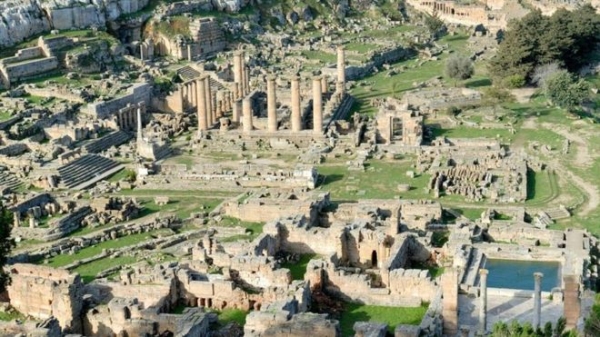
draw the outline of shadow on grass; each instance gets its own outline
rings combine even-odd
[[[464,82],[465,87],[470,88],[475,88],[482,87],[491,86],[492,83],[490,79],[486,78],[484,79],[472,80]]]
[[[343,180],[345,176],[344,174],[339,174],[333,173],[335,174],[328,174],[330,175],[323,176],[323,180],[320,186],[326,186],[336,182],[339,181]]]
[[[535,198],[536,194],[536,174],[537,173],[532,170],[527,170],[527,187],[526,200],[531,200]]]

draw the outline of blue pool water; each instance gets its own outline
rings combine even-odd
[[[551,291],[551,289],[560,285],[560,264],[557,262],[537,261],[502,260],[488,259],[484,267],[489,270],[487,285],[491,288],[504,288],[524,290],[534,290],[534,280],[533,273],[540,272],[544,274],[542,281],[542,291]]]

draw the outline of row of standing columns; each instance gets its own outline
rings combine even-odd
[[[485,335],[488,329],[487,324],[487,280],[489,272],[487,269],[479,269],[480,279],[480,302],[479,325],[479,335]],[[543,274],[539,272],[533,273],[534,279],[534,306],[532,324],[534,329],[538,329],[541,324],[541,285]]]
[[[198,130],[203,131],[209,129],[217,122],[220,117],[224,116],[225,112],[233,108],[232,98],[228,92],[219,91],[213,94],[210,82],[210,76],[205,76],[192,82],[196,91],[194,96],[196,101],[198,122]]]

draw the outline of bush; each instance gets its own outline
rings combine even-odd
[[[474,74],[474,69],[472,60],[466,57],[458,56],[453,56],[448,59],[446,63],[446,75],[450,78],[457,80],[464,80],[469,78]]]
[[[461,113],[462,111],[461,109],[455,106],[451,106],[447,108],[447,114],[450,116],[455,116]]]
[[[503,86],[510,89],[514,89],[523,87],[526,83],[526,80],[524,76],[519,74],[515,74],[504,78],[503,82]]]

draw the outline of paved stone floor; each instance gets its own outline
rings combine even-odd
[[[522,323],[528,322],[532,322],[533,316],[533,298],[510,297],[494,295],[488,295],[488,330],[491,331],[495,322],[502,321],[508,323],[516,320]],[[479,315],[479,298],[470,298],[466,295],[459,295],[459,326],[466,325],[473,327],[471,331],[478,329]],[[541,324],[544,325],[547,321],[556,322],[563,314],[563,302],[554,303],[546,298],[542,298]]]

